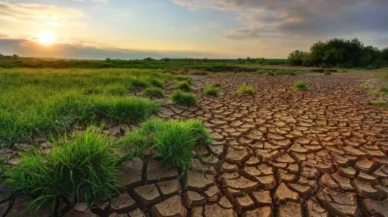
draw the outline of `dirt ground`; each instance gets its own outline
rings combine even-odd
[[[388,121],[388,109],[369,105],[374,96],[360,86],[364,82],[377,80],[375,73],[338,73],[328,76],[321,74],[307,74],[295,76],[273,76],[239,75],[196,77],[194,84],[201,105],[185,111],[173,105],[163,107],[159,116],[166,118],[199,118],[205,121],[207,128],[211,130],[214,141],[207,149],[199,148],[196,152],[198,157],[193,162],[192,171],[188,173],[188,191],[184,195],[185,204],[191,216],[321,216],[388,216]],[[202,89],[210,83],[220,83],[223,94],[218,97],[210,97],[202,95]],[[253,95],[239,95],[234,92],[243,83],[253,86],[257,92]],[[296,80],[304,80],[310,87],[310,91],[297,91],[291,87]],[[201,172],[207,172],[202,180],[192,181]],[[206,202],[195,204],[196,199],[206,197]]]

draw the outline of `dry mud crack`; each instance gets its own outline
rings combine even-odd
[[[178,170],[164,168],[159,162],[153,161],[144,162],[139,159],[125,162],[120,166],[123,172],[122,184],[125,188],[121,196],[107,205],[101,205],[100,212],[104,212],[111,216],[139,217],[144,216],[167,217],[232,217],[236,216],[251,217],[283,216],[300,217],[351,216],[388,216],[388,109],[369,105],[373,97],[360,87],[364,81],[373,78],[373,75],[356,74],[319,75],[277,76],[239,75],[227,76],[195,77],[194,90],[201,105],[187,109],[171,104],[162,105],[159,116],[163,118],[184,119],[195,118],[204,120],[206,126],[211,132],[214,142],[206,147],[199,147],[194,150],[196,156],[189,171],[182,178]],[[221,83],[222,94],[218,97],[209,97],[202,94],[203,87],[212,83]],[[253,86],[257,92],[253,95],[239,95],[234,92],[243,83]],[[295,91],[291,85],[297,80],[304,80],[310,85],[311,91]],[[72,211],[64,216],[95,216],[90,212]]]

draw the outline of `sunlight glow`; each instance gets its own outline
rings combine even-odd
[[[42,32],[37,33],[37,39],[40,44],[44,45],[49,46],[55,43],[56,41],[56,37],[54,33],[50,31],[46,30],[44,31],[40,31]]]

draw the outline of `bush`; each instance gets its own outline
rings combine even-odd
[[[181,91],[185,91],[187,92],[192,91],[192,89],[189,82],[185,81],[182,81],[178,83],[176,87],[178,89],[183,90]]]
[[[197,101],[194,95],[190,93],[185,93],[180,91],[176,91],[172,94],[171,99],[177,104],[190,106],[197,105]]]
[[[293,87],[299,90],[309,90],[309,87],[308,86],[304,81],[300,80],[298,81],[296,81],[293,86],[295,86]]]
[[[160,161],[169,167],[178,167],[183,169],[187,169],[190,166],[192,157],[192,150],[195,146],[210,142],[210,138],[209,133],[205,130],[203,122],[198,120],[188,120],[182,121],[153,119],[144,122],[141,128],[131,132],[122,138],[117,142],[118,146],[127,149],[127,152],[130,157],[140,157],[144,156],[144,151],[148,149],[156,149],[156,154],[152,156]]]
[[[244,84],[245,85],[240,86],[237,90],[236,93],[241,94],[253,94],[255,93],[255,89],[252,86]]]
[[[100,129],[93,127],[89,127],[84,133],[74,133],[71,138],[63,138],[55,142],[52,150],[46,156],[42,156],[39,151],[35,151],[23,154],[21,163],[15,166],[13,175],[10,179],[10,183],[18,193],[25,195],[29,195],[35,198],[29,205],[29,209],[37,210],[50,204],[53,208],[57,197],[74,198],[76,202],[84,202],[91,206],[96,199],[110,197],[118,193],[118,177],[119,173],[116,166],[119,160],[110,137],[100,133]]]
[[[153,97],[160,97],[160,98],[164,96],[163,91],[162,89],[154,87],[149,87],[145,89],[144,92],[145,95]]]
[[[217,87],[213,85],[211,85],[207,86],[204,90],[204,94],[208,96],[218,96],[220,91],[218,87],[217,89]]]

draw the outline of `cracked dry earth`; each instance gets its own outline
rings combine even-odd
[[[162,118],[184,119],[193,118],[203,119],[213,138],[213,144],[197,147],[194,151],[195,158],[189,171],[181,177],[179,170],[164,168],[158,161],[134,159],[121,164],[123,193],[117,198],[93,211],[101,216],[120,217],[143,217],[147,216],[162,217],[233,217],[237,216],[250,217],[288,216],[294,217],[359,216],[388,216],[388,109],[369,105],[373,98],[360,84],[376,77],[372,75],[346,73],[327,76],[317,74],[275,77],[254,75],[214,76],[195,77],[194,90],[201,104],[197,107],[183,108],[170,103],[162,106],[158,116]],[[222,94],[218,97],[203,96],[202,91],[205,86],[216,82],[221,84]],[[97,216],[82,206],[71,210],[65,217],[85,217]],[[257,92],[253,95],[236,95],[235,90],[243,83],[254,86]],[[291,87],[296,80],[304,80],[309,84],[311,91],[296,91]]]

